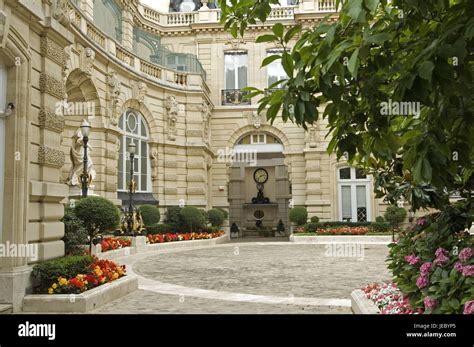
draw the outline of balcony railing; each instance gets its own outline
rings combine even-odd
[[[221,97],[222,101],[222,105],[226,106],[235,105],[251,105],[251,100],[249,99],[244,99],[244,97],[248,95],[248,91],[244,91],[239,89],[223,89]]]

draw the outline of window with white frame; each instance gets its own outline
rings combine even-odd
[[[339,219],[343,221],[354,222],[365,222],[371,220],[370,191],[370,179],[363,171],[363,170],[350,167],[339,168],[337,172],[338,189],[339,211]]]
[[[225,89],[241,89],[247,87],[248,62],[247,53],[246,51],[226,51],[225,54]]]
[[[267,65],[267,75],[268,87],[280,80],[289,79],[286,73],[284,70],[280,59],[278,59],[273,61]],[[267,51],[267,56],[276,55],[280,55],[283,53],[283,49],[271,49]],[[284,83],[281,83],[274,88],[282,88],[284,85]]]
[[[134,110],[126,110],[120,118],[119,126],[122,131],[122,135],[120,138],[120,144],[118,170],[118,191],[127,191],[130,178],[130,157],[128,151],[128,147],[132,140],[136,146],[136,151],[134,161],[134,179],[137,184],[137,192],[151,192],[151,178],[150,174],[151,170],[150,164],[148,143],[149,137],[147,124],[141,113]]]

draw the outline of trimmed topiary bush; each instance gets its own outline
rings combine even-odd
[[[313,216],[312,218],[311,216],[311,220],[310,218],[311,223],[319,223],[319,219],[320,221],[319,217],[315,216]]]
[[[225,219],[224,215],[220,209],[212,209],[208,211],[207,216],[208,214],[208,219],[210,223],[213,227],[220,227],[223,223]]]
[[[76,207],[74,209],[74,213],[82,222],[88,234],[90,240],[89,245],[89,251],[91,251],[92,245],[92,240],[99,235],[109,231],[113,231],[117,229],[120,221],[120,210],[110,201],[101,197],[86,197],[88,198],[83,198],[76,203]]]
[[[173,232],[177,232],[182,230],[182,220],[180,214],[182,208],[178,206],[169,206],[167,209],[166,213],[165,224],[170,226]]]
[[[82,222],[74,213],[73,208],[66,207],[64,216],[61,220],[64,224],[64,235],[63,240],[65,244],[65,255],[79,255],[84,253],[84,249],[82,246],[88,244],[88,234]]]
[[[407,215],[407,211],[403,208],[393,205],[389,206],[388,206],[386,211],[384,215],[385,220],[394,228],[398,229],[400,227],[401,223],[403,223]]]
[[[209,219],[208,213],[207,211],[203,209],[199,209],[199,210],[201,213],[203,217],[204,222],[203,226],[205,226],[210,222]]]
[[[144,224],[148,229],[148,227],[159,223],[160,219],[160,214],[159,210],[156,206],[150,205],[143,205],[138,208],[141,212]]]
[[[50,285],[57,280],[60,276],[68,278],[74,277],[78,274],[82,274],[90,271],[89,266],[93,259],[91,256],[69,256],[43,262],[36,265],[33,268],[32,274],[34,279],[34,293],[42,293],[46,292]]]
[[[308,215],[306,208],[301,206],[298,207],[294,207],[294,208],[290,210],[289,217],[290,221],[294,223],[298,226],[301,226],[307,223]]]
[[[377,216],[375,220],[377,224],[378,223],[385,223],[385,220],[383,216]]]
[[[180,214],[186,232],[192,232],[200,230],[204,227],[206,222],[202,211],[194,207],[188,206],[181,209]]]
[[[224,220],[227,220],[229,216],[227,211],[225,209],[221,208],[216,208],[219,210],[223,213],[224,217]]]

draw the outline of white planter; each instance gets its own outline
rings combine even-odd
[[[365,294],[362,290],[358,289],[351,292],[351,307],[354,314],[379,314],[380,312],[378,308],[373,301],[367,298]]]

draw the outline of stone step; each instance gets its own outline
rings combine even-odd
[[[12,305],[8,304],[0,304],[0,314],[11,314],[12,312]]]

